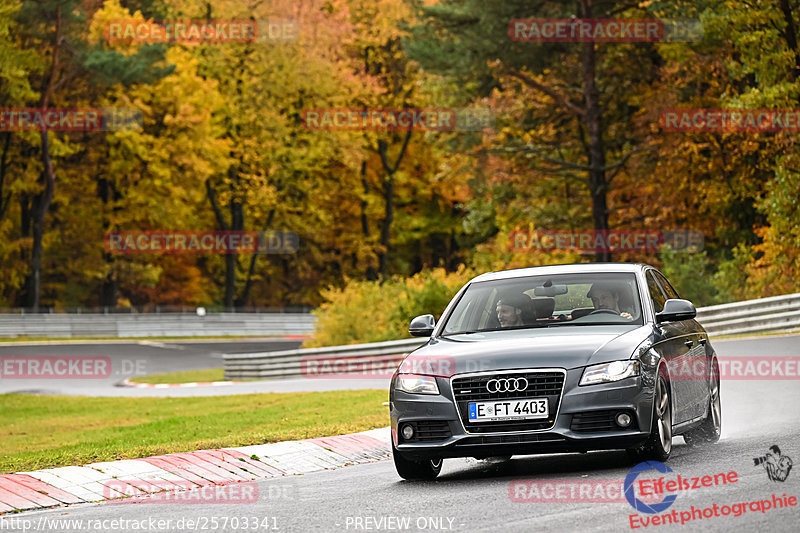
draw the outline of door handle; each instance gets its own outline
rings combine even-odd
[[[684,342],[684,345],[690,348],[693,346],[694,342],[692,340],[688,340]]]

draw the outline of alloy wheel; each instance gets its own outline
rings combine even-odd
[[[659,436],[663,450],[668,454],[671,450],[672,440],[671,408],[666,384],[663,378],[659,378],[657,383],[656,396],[657,399],[656,412]]]
[[[721,410],[720,389],[719,376],[718,371],[712,373],[711,398],[710,405],[711,403],[711,413],[713,422],[713,426],[716,433],[719,434],[721,429]]]

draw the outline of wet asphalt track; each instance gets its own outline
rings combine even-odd
[[[0,361],[9,357],[55,356],[80,357],[92,359],[108,358],[110,373],[90,379],[20,379],[20,375],[12,376],[0,372],[0,393],[24,393],[102,396],[176,396],[234,394],[271,391],[270,387],[280,391],[292,391],[305,384],[305,380],[298,380],[300,384],[268,382],[257,385],[245,383],[230,387],[206,387],[190,389],[150,389],[119,387],[120,382],[133,376],[222,367],[223,363],[222,353],[241,353],[295,349],[302,341],[283,339],[267,338],[262,340],[226,341],[139,341],[109,342],[97,341],[88,343],[0,345]]]
[[[258,482],[259,498],[255,503],[237,504],[181,503],[89,504],[68,508],[20,513],[0,529],[11,530],[82,531],[381,531],[761,531],[776,532],[799,530],[800,506],[762,511],[748,509],[744,514],[697,519],[684,524],[631,528],[630,516],[637,513],[628,503],[561,502],[551,503],[513,502],[508,489],[515,480],[585,481],[603,479],[623,480],[632,465],[623,452],[597,452],[582,455],[520,456],[498,466],[469,459],[446,460],[441,476],[434,482],[404,482],[397,476],[390,460],[303,475]],[[684,478],[736,471],[737,482],[680,493],[668,512],[680,513],[717,505],[718,511],[725,506],[783,496],[800,498],[800,382],[793,380],[772,381],[726,380],[722,382],[723,436],[719,443],[707,449],[689,449],[679,437],[668,465]],[[713,342],[719,356],[756,355],[800,355],[800,335]],[[763,455],[775,443],[796,463],[785,482],[770,481],[763,468],[754,466],[752,458]],[[146,520],[138,529],[108,522],[114,520]],[[50,520],[84,520],[80,525]]]

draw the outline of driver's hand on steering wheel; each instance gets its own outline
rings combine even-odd
[[[633,320],[633,316],[629,313],[627,312],[622,312],[621,314],[620,312],[620,317],[625,318],[629,320]]]

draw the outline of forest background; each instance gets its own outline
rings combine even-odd
[[[647,262],[662,269],[683,296],[703,305],[800,291],[800,157],[796,132],[665,132],[658,123],[661,110],[673,108],[800,109],[800,47],[797,36],[800,6],[790,0],[593,2],[450,0],[104,0],[0,0],[0,108],[127,108],[140,114],[141,126],[113,131],[0,131],[0,307],[26,309],[173,306],[244,307],[338,306],[352,314],[393,306],[380,321],[404,322],[417,311],[438,313],[454,290],[476,272],[547,264],[603,260]],[[122,255],[109,253],[103,243],[107,232],[140,230],[279,230],[296,232],[301,246],[294,254]],[[508,38],[511,19],[562,18],[694,19],[702,24],[701,38],[685,42],[518,42]],[[103,34],[110,21],[123,20],[229,19],[290,20],[297,24],[298,38],[285,42],[169,43],[109,42]],[[704,234],[703,250],[582,254],[566,251],[514,251],[508,237],[516,228],[553,230],[695,230]],[[493,124],[476,131],[314,130],[302,122],[305,109],[342,108],[465,108],[493,114]]]

